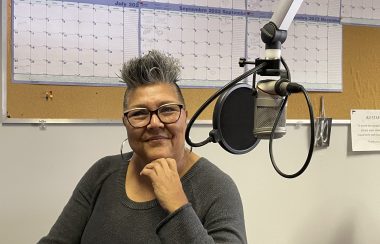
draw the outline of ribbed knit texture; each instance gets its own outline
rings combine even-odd
[[[242,204],[238,190],[231,178],[203,157],[181,178],[184,190],[190,202],[173,213],[169,214],[162,209],[157,200],[145,202],[135,202],[128,198],[125,192],[125,178],[128,167],[128,162],[123,161],[119,155],[103,158],[93,165],[82,178],[75,189],[72,196],[48,234],[37,243],[43,244],[48,243],[60,243],[109,244],[128,243],[134,244],[145,243],[179,243],[183,244],[218,243],[246,243],[246,237]],[[132,154],[128,153],[124,158],[130,158]]]

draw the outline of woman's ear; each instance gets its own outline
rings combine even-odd
[[[185,121],[187,125],[188,119],[188,111],[186,108],[185,113]]]
[[[126,128],[127,126],[127,124],[128,122],[124,115],[123,114],[122,119],[123,123]]]

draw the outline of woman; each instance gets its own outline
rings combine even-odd
[[[68,203],[47,236],[41,239],[39,243],[150,243],[246,243],[246,237],[242,204],[238,190],[232,179],[207,160],[199,156],[185,148],[185,133],[187,113],[183,96],[177,84],[180,71],[178,63],[173,59],[157,51],[152,51],[140,58],[133,59],[123,66],[121,71],[123,80],[128,88],[125,94],[123,122],[126,128],[129,142],[132,152],[126,154],[106,157],[94,164],[80,181]]]

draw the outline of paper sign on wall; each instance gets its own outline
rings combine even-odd
[[[380,151],[380,110],[351,110],[351,127],[352,149],[354,151]]]

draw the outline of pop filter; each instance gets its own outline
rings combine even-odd
[[[255,104],[256,100],[251,87],[245,83],[238,83],[230,89],[225,92],[221,95],[219,97],[214,108],[213,115],[213,130],[217,133],[218,143],[227,151],[234,154],[243,154],[248,152],[255,148],[259,141],[253,134],[254,118]]]

